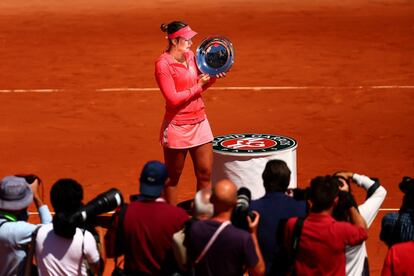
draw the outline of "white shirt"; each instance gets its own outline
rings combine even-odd
[[[47,224],[39,229],[36,239],[36,259],[38,266],[39,275],[51,275],[55,276],[72,275],[87,275],[86,266],[82,263],[85,257],[88,263],[97,263],[100,258],[95,239],[89,231],[84,231],[79,228],[76,229],[76,233],[72,239],[63,238],[55,234],[53,230],[53,224]],[[84,247],[82,252],[82,243]]]
[[[346,248],[346,275],[351,276],[361,276],[363,271],[365,258],[367,257],[367,252],[365,242],[360,245]],[[379,186],[375,191],[364,203],[358,206],[359,211],[361,215],[365,220],[369,228],[378,213],[379,209],[381,205],[384,200],[387,193],[383,186]],[[366,176],[357,174],[353,174],[353,179],[358,185],[363,187],[366,191],[376,182]]]
[[[5,222],[0,228],[0,275],[4,276],[9,275],[22,275],[24,267],[24,262],[26,255],[26,247],[30,242],[32,233],[39,225],[32,224],[24,221],[17,221],[15,222]],[[43,205],[38,209],[42,225],[43,224],[49,223],[53,220],[47,205]],[[0,219],[0,223],[6,220],[4,219]]]

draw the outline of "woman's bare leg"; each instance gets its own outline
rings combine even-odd
[[[194,166],[194,171],[197,181],[197,190],[205,188],[211,188],[211,176],[213,160],[212,143],[210,142],[190,149],[190,153]]]
[[[165,191],[165,198],[167,202],[173,205],[177,205],[177,194],[176,187],[178,183],[183,170],[187,153],[187,149],[172,149],[164,147],[164,161],[169,175],[169,179],[166,184]]]

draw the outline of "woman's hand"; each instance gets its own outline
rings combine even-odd
[[[218,78],[223,78],[227,75],[226,74],[225,72],[221,72],[223,73],[216,74],[215,77]]]
[[[210,79],[210,76],[207,74],[202,74],[198,76],[198,84],[202,87],[208,83],[209,83]]]

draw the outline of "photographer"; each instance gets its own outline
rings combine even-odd
[[[400,182],[399,187],[400,191],[404,194],[401,206],[399,212],[389,213],[384,216],[382,220],[382,225],[380,235],[380,239],[386,243],[390,247],[397,243],[414,240],[414,179],[410,177],[403,177],[402,181]]]
[[[329,176],[319,176],[311,180],[309,194],[309,198],[311,202],[311,207],[310,212],[303,222],[302,228],[298,235],[296,233],[298,218],[290,218],[287,223],[285,233],[285,246],[290,249],[290,255],[294,254],[294,269],[297,275],[345,275],[346,271],[345,266],[346,262],[345,255],[345,250],[346,246],[353,246],[361,244],[368,238],[366,222],[354,206],[348,204],[346,210],[350,218],[351,223],[347,222],[338,222],[332,216],[334,210],[338,203],[339,187],[341,183],[337,177],[328,175]],[[294,253],[291,246],[294,235],[299,237],[295,253]]]
[[[122,208],[119,214],[115,214],[113,225],[108,231],[105,237],[106,242],[105,244],[108,257],[115,257],[120,255],[124,255],[124,271],[129,275],[170,275],[177,270],[177,265],[174,258],[172,248],[172,241],[174,233],[183,228],[184,224],[189,218],[188,214],[181,208],[169,204],[161,197],[168,177],[167,167],[159,161],[149,161],[144,166],[140,174],[139,183],[140,194],[128,205]],[[117,232],[122,233],[120,241],[117,238]],[[124,213],[121,219],[120,213]]]
[[[334,174],[339,178],[341,193],[337,207],[334,209],[333,216],[337,221],[350,221],[350,218],[346,209],[351,205],[357,208],[361,216],[365,219],[368,229],[378,213],[380,207],[384,200],[387,193],[384,187],[381,186],[379,182],[372,179],[364,175],[350,172],[338,172]],[[365,242],[355,246],[347,246],[346,251],[346,275],[369,275],[369,269],[367,252]],[[352,194],[351,183],[353,183],[366,190],[366,199],[362,204],[357,205]]]
[[[260,218],[258,213],[254,212],[256,218],[252,221],[248,215],[247,218],[250,232],[237,228],[230,223],[230,219],[237,200],[237,188],[235,184],[229,180],[221,180],[213,186],[213,192],[210,200],[213,204],[214,210],[214,214],[211,219],[194,222],[185,237],[184,244],[187,248],[188,256],[194,267],[195,275],[201,276],[206,275],[210,276],[219,275],[233,276],[243,275],[246,269],[250,275],[264,275],[265,267],[263,259],[257,240],[257,226]]]
[[[259,243],[266,265],[266,270],[268,273],[272,264],[275,271],[280,271],[284,265],[283,254],[280,250],[279,244],[283,243],[282,238],[277,233],[280,223],[291,217],[303,217],[306,213],[306,204],[304,200],[298,201],[294,199],[286,194],[290,180],[291,172],[286,163],[281,160],[269,160],[266,165],[262,175],[263,183],[266,193],[262,198],[252,201],[249,209],[255,210],[261,214],[261,217],[258,228],[258,237]]]
[[[3,178],[0,184],[0,255],[2,259],[0,267],[0,275],[22,275],[24,267],[24,260],[26,256],[26,248],[31,240],[32,232],[39,226],[27,222],[27,208],[33,201],[38,209],[41,223],[45,224],[53,221],[47,205],[44,205],[38,193],[38,187],[40,183],[39,178],[32,176],[27,179],[24,177],[8,176]]]
[[[90,231],[77,227],[79,226],[73,219],[73,215],[83,206],[82,202],[83,198],[83,188],[78,182],[72,179],[59,179],[52,187],[50,193],[50,197],[52,205],[56,213],[53,218],[53,223],[45,225],[39,228],[36,239],[36,257],[39,275],[87,275],[87,264],[91,272],[95,275],[100,271],[100,256],[95,238]]]
[[[176,260],[180,270],[183,275],[190,274],[189,272],[190,266],[187,260],[187,250],[183,243],[187,232],[191,228],[191,224],[196,221],[210,219],[213,215],[213,206],[210,201],[211,193],[212,193],[211,189],[200,189],[195,195],[192,208],[192,217],[185,223],[184,228],[177,232],[173,236],[173,240],[172,245],[174,256]]]

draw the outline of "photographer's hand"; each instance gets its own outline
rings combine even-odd
[[[350,191],[350,187],[349,187],[351,183],[353,174],[352,172],[338,172],[334,174],[336,175],[334,176],[338,177],[338,178],[341,183],[341,184],[339,187],[340,190],[345,192],[349,192]]]
[[[250,216],[247,216],[247,219],[249,228],[249,232],[252,233],[256,234],[257,232],[257,228],[259,223],[260,217],[259,213],[256,211],[252,211],[252,213],[254,214],[254,218],[253,222]]]
[[[337,176],[342,177],[349,181],[350,180],[352,180],[352,177],[354,173],[352,172],[340,171],[342,172],[338,172],[334,174]]]
[[[30,185],[31,188],[33,193],[33,200],[37,209],[39,212],[40,219],[42,224],[46,224],[52,222],[52,217],[50,212],[48,206],[44,204],[41,197],[38,192],[39,186],[41,182],[39,178],[37,176]]]
[[[265,271],[265,264],[259,245],[257,237],[257,228],[259,223],[260,217],[259,213],[256,211],[252,211],[254,215],[254,220],[252,221],[250,217],[251,216],[247,216],[247,219],[249,227],[249,231],[251,235],[254,245],[256,253],[258,257],[258,261],[256,265],[253,267],[248,268],[249,275],[254,275],[252,276],[260,275],[264,275]]]
[[[38,178],[36,178],[30,185],[31,188],[33,193],[33,199],[37,209],[44,204],[38,192],[40,182]]]

